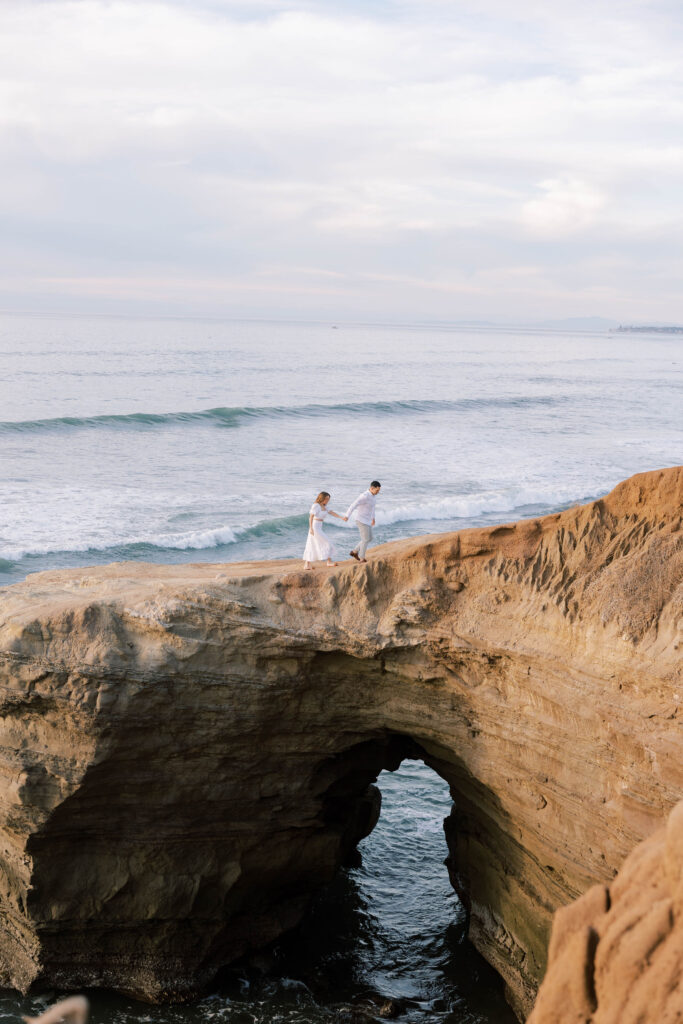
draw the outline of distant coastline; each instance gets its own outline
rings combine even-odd
[[[616,328],[611,329],[618,333],[649,333],[672,334],[683,334],[683,326],[641,325],[620,325]]]

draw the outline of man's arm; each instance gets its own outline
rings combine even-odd
[[[349,507],[346,512],[346,518],[348,519],[355,510],[359,504],[363,496],[361,493]]]

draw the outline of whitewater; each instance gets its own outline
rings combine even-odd
[[[341,512],[374,477],[383,483],[377,518],[377,541],[538,515],[599,496],[633,472],[680,463],[683,446],[680,405],[683,370],[679,337],[461,327],[27,316],[0,316],[0,449],[4,481],[0,497],[0,586],[35,571],[127,559],[166,561],[298,558],[304,545],[308,508],[320,488],[332,492],[331,506]],[[329,526],[343,551],[347,543],[337,523]]]
[[[376,477],[383,483],[377,511],[377,541],[540,515],[600,496],[633,473],[683,462],[683,341],[677,337],[432,325],[381,325],[0,315],[0,590],[36,571],[132,559],[156,562],[289,558],[296,569],[305,542],[308,509],[320,489],[331,491],[331,507],[340,512]],[[498,979],[467,942],[465,913],[447,879],[442,821],[452,807],[447,788],[425,765],[407,761],[396,774],[382,773],[384,807],[378,827],[361,845],[363,864],[343,873],[318,899],[302,926],[277,944],[265,974],[262,962],[232,967],[205,998],[184,1007],[146,1007],[107,993],[92,993],[94,1018],[104,1024],[282,1024],[340,1024],[359,1019],[354,1006],[370,999],[403,999],[405,1024],[515,1024]],[[38,1012],[55,994],[0,995],[0,1023]],[[344,554],[358,533],[333,521],[325,527]]]

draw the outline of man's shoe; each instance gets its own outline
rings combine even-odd
[[[349,552],[350,556],[357,560],[358,561],[360,561],[357,551],[353,550]]]

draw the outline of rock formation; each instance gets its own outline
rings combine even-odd
[[[628,852],[658,828],[683,791],[681,728],[683,609],[683,467],[634,476],[601,500],[540,519],[397,542],[373,549],[369,563],[305,573],[293,562],[164,566],[133,563],[39,574],[0,592],[0,672],[2,711],[0,814],[0,984],[26,990],[34,981],[66,987],[107,986],[154,1001],[192,996],[222,965],[269,942],[300,919],[312,890],[326,882],[376,821],[377,801],[372,784],[380,770],[418,756],[448,781],[456,807],[446,824],[451,878],[470,908],[470,938],[505,979],[518,1014],[528,1013],[543,975],[552,913],[596,884],[608,886]]]
[[[631,852],[613,884],[592,886],[577,902],[556,912],[551,933],[548,970],[528,1024],[675,1024],[683,1020],[683,801],[671,813],[665,826]]]

